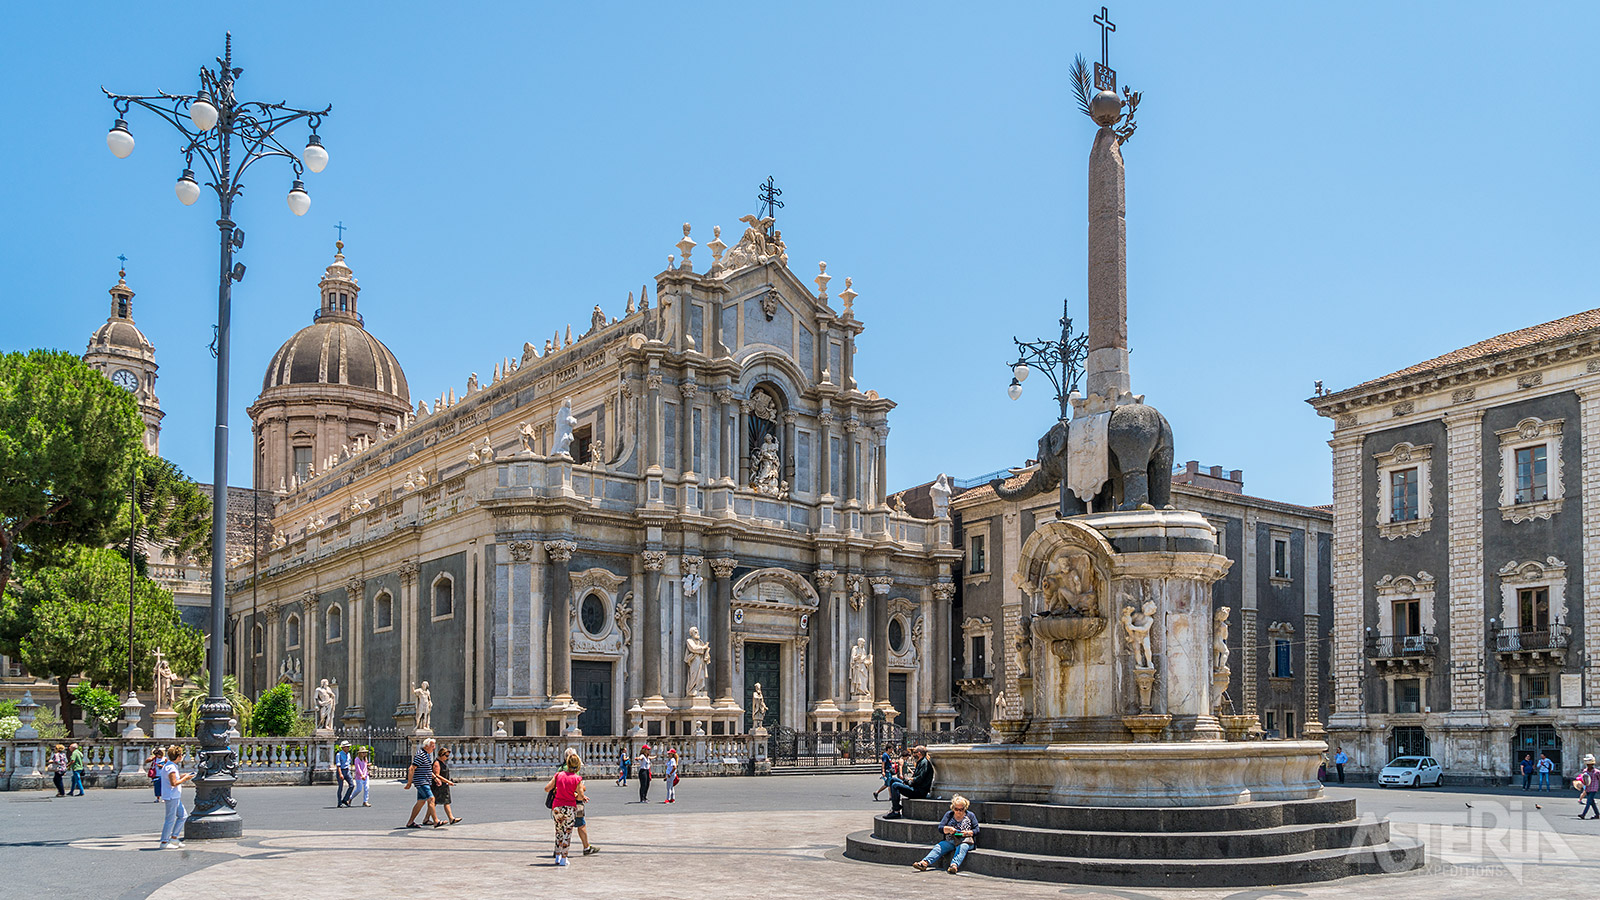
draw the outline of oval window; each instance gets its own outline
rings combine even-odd
[[[600,636],[605,629],[605,602],[601,597],[595,594],[589,594],[583,599],[580,611],[580,619],[583,629],[592,636]]]
[[[888,635],[890,646],[897,653],[904,652],[905,648],[905,631],[902,622],[898,617],[890,620]]]

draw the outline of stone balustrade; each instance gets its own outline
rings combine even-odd
[[[545,779],[557,769],[570,746],[584,759],[584,771],[590,778],[615,777],[619,757],[625,748],[632,758],[648,740],[659,759],[670,748],[678,750],[682,775],[741,775],[767,771],[767,743],[747,735],[660,738],[436,736],[440,748],[450,748],[452,778],[465,781],[486,780]],[[339,738],[242,738],[233,743],[239,753],[238,783],[242,785],[333,783],[332,760]],[[165,741],[120,738],[78,742],[85,755],[85,784],[91,787],[148,786],[144,764],[153,748],[175,743],[185,748],[185,761],[192,764],[199,746],[194,738]],[[47,766],[52,741],[0,741],[0,790],[44,789],[51,781]],[[379,741],[374,778],[401,775],[418,738]]]

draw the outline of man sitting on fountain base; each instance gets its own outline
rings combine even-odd
[[[931,866],[936,866],[945,854],[952,854],[951,862],[947,869],[950,874],[957,874],[967,854],[975,845],[975,838],[979,827],[975,814],[969,811],[969,801],[961,795],[952,797],[950,810],[946,812],[939,822],[939,828],[942,838],[929,852],[925,858],[912,865],[917,871],[925,871]]]
[[[890,780],[889,787],[892,810],[884,818],[897,819],[902,817],[902,799],[908,797],[914,799],[921,799],[930,796],[935,772],[932,763],[927,757],[927,748],[923,745],[918,745],[911,750],[915,766],[909,781],[897,777]]]

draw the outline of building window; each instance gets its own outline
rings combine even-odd
[[[1384,639],[1436,633],[1434,610],[1436,579],[1425,570],[1413,575],[1386,575],[1375,583],[1378,602],[1378,635]]]
[[[906,633],[903,621],[899,616],[890,619],[888,627],[888,639],[890,648],[896,653],[901,653],[905,652]]]
[[[1393,619],[1393,634],[1398,637],[1419,635],[1423,633],[1421,623],[1421,602],[1415,598],[1408,598],[1394,601],[1392,605]]]
[[[1274,537],[1272,544],[1273,550],[1272,554],[1273,578],[1278,579],[1290,579],[1290,540],[1286,537]]]
[[[385,631],[392,628],[392,596],[388,591],[384,591],[375,596],[373,611],[374,631]]]
[[[309,478],[312,470],[313,460],[313,447],[293,447],[294,461],[294,475],[301,480]]]
[[[1519,628],[1524,631],[1548,631],[1550,621],[1549,592],[1547,587],[1518,589]]]
[[[1296,716],[1294,712],[1290,710],[1286,710],[1283,714],[1284,728],[1284,737],[1291,739],[1295,737],[1297,733],[1296,728]]]
[[[1381,537],[1391,540],[1420,535],[1428,530],[1431,520],[1431,445],[1416,445],[1401,441],[1385,452],[1375,454],[1378,491],[1377,526]]]
[[[342,612],[340,607],[336,604],[330,606],[326,614],[325,643],[332,643],[342,641]]]
[[[1391,522],[1414,521],[1420,517],[1418,502],[1418,471],[1416,467],[1394,470],[1390,474]]]
[[[1547,519],[1561,510],[1564,495],[1562,472],[1561,447],[1564,419],[1544,420],[1529,416],[1514,427],[1497,431],[1501,453],[1501,473],[1500,508],[1504,519],[1515,523],[1537,519]]]
[[[298,649],[301,642],[301,622],[298,615],[292,614],[285,621],[286,649]]]
[[[442,575],[433,583],[432,598],[433,618],[438,619],[453,615],[453,580],[448,576]]]
[[[1523,707],[1527,709],[1549,709],[1552,705],[1549,675],[1529,675],[1521,679],[1524,688]]]
[[[580,623],[584,631],[592,637],[601,637],[605,631],[606,615],[606,602],[598,593],[590,593],[585,596],[580,605]]]
[[[971,643],[971,653],[969,658],[970,670],[970,677],[977,678],[987,677],[986,640],[984,636],[973,636]]]
[[[1264,730],[1269,737],[1276,737],[1277,719],[1277,715],[1275,711],[1271,710],[1264,711]]]
[[[972,535],[970,543],[969,564],[969,574],[983,574],[986,570],[985,543],[985,535]]]
[[[586,464],[591,462],[593,437],[593,430],[591,425],[584,425],[574,431],[573,441],[571,447],[571,454],[575,462],[579,464]],[[672,433],[669,427],[668,434]]]
[[[1547,446],[1540,446],[1521,448],[1514,451],[1516,485],[1514,501],[1517,505],[1548,500]]]
[[[1397,706],[1396,713],[1418,713],[1422,711],[1421,694],[1421,682],[1417,679],[1399,679],[1395,683]]]
[[[1274,666],[1273,677],[1288,678],[1293,676],[1292,665],[1292,645],[1289,640],[1279,639],[1274,641]]]
[[[252,654],[255,656],[263,656],[265,648],[264,628],[259,624],[255,624],[252,629]]]

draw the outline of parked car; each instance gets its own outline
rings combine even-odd
[[[1401,786],[1420,787],[1424,785],[1438,786],[1442,779],[1442,769],[1434,758],[1421,756],[1402,756],[1392,760],[1379,772],[1378,783],[1382,786]]]

